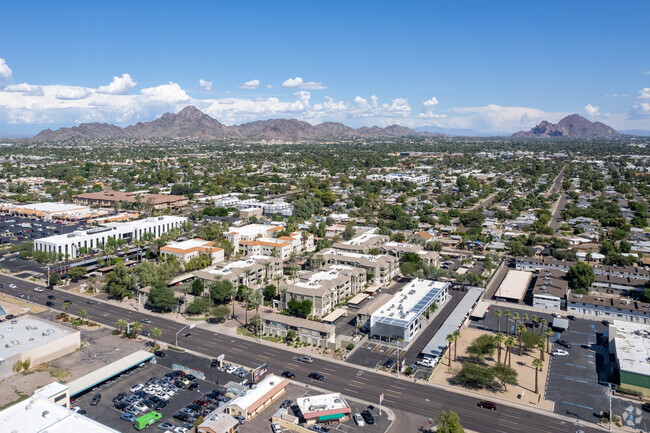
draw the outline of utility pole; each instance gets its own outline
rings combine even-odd
[[[613,430],[612,429],[612,385],[610,382],[609,387],[609,431]]]

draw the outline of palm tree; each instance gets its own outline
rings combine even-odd
[[[521,317],[522,323],[524,323],[525,324],[529,319],[528,313],[523,313]]]
[[[162,330],[157,327],[155,327],[150,330],[151,337],[155,338],[154,339],[154,350],[157,346],[157,338],[161,336],[162,334]]]
[[[316,268],[320,268],[321,264],[324,262],[324,258],[322,254],[317,254],[315,257],[315,261],[317,264]]]
[[[284,277],[280,274],[278,274],[273,276],[273,279],[276,283],[276,285],[278,289],[278,293],[282,294],[281,300],[282,298],[282,308],[284,308],[284,303],[285,301],[284,296],[286,293],[286,287],[283,292],[283,289],[281,283]]]
[[[453,333],[452,334],[448,334],[445,339],[449,344],[448,345],[448,365],[451,366],[451,345],[455,340]]]
[[[543,362],[540,358],[536,358],[532,360],[532,365],[535,369],[535,393],[538,393],[538,376],[539,370],[540,372],[543,367]]]
[[[62,307],[67,314],[67,311],[71,304],[69,303],[71,302],[64,302],[62,305]]]
[[[541,320],[539,321],[541,324],[540,335],[541,337],[544,331],[544,328],[547,323],[547,320],[545,318],[541,318]]]
[[[506,335],[509,336],[509,319],[512,314],[509,309],[504,312],[504,316],[506,316]]]
[[[124,334],[124,330],[127,328],[128,324],[128,322],[127,321],[123,319],[119,319],[116,324],[116,328],[123,334]]]
[[[79,311],[78,315],[82,320],[82,324],[84,320],[87,320],[91,317],[85,309],[83,309]]]
[[[501,361],[501,356],[502,344],[503,344],[505,340],[505,336],[504,334],[499,332],[494,338],[495,342],[497,345],[498,362],[500,365]]]
[[[515,312],[512,317],[514,321],[514,329],[515,337],[517,337],[518,327],[517,328],[518,322],[518,321],[520,318],[519,313],[517,312]]]
[[[452,333],[454,337],[454,362],[458,361],[457,360],[457,346],[458,340],[460,336],[460,331],[458,330],[456,330]]]
[[[250,305],[254,307],[256,311],[256,313],[259,317],[259,307],[263,302],[263,295],[260,289],[252,292],[249,297],[249,301]]]
[[[133,242],[134,246],[136,246],[137,250],[138,261],[141,261],[142,257],[142,252],[145,246],[146,246],[146,242],[144,240],[140,239]]]
[[[238,292],[238,288],[233,284],[231,288],[230,287],[228,295],[229,294],[230,295],[232,306],[232,316],[234,319],[235,315],[235,296],[236,298]]]
[[[133,333],[133,339],[137,339],[138,332],[142,329],[142,324],[139,322],[134,322],[130,327],[130,328]]]
[[[245,325],[249,324],[248,323],[248,318],[247,314],[248,310],[251,291],[250,287],[244,286],[243,286],[241,291],[241,295],[242,299],[245,303]]]
[[[532,327],[533,332],[535,327],[535,326],[538,322],[539,321],[537,316],[536,315],[532,315],[531,317]]]
[[[272,263],[268,260],[265,260],[260,264],[264,267],[265,271],[265,280],[268,280],[269,278],[269,268],[271,264]]]
[[[504,343],[507,348],[506,356],[508,359],[508,366],[511,367],[511,358],[512,348],[514,347],[515,343],[515,338],[511,336],[508,336],[505,341],[505,343]]]
[[[586,257],[587,263],[590,264],[590,263],[593,258],[591,251],[589,251],[588,253],[587,251]]]
[[[544,360],[544,354],[546,343],[543,338],[540,338],[536,346],[538,350],[539,348],[540,354],[540,358],[543,362]]]
[[[522,340],[523,334],[526,330],[526,328],[524,324],[520,324],[519,323],[517,331],[518,329],[519,347],[519,354],[521,357],[522,353]]]
[[[499,309],[495,309],[495,314],[498,319],[498,333],[500,333],[501,322],[501,318],[503,315],[503,310]]]
[[[551,328],[546,328],[545,334],[546,338],[546,349],[550,354],[550,336],[552,336],[554,332]]]
[[[245,270],[244,268],[244,273],[246,276],[246,285],[250,285],[251,284],[250,279],[251,275],[253,274],[253,270],[250,268],[246,268]]]

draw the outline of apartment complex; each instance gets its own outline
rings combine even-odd
[[[283,338],[287,336],[290,331],[293,331],[296,337],[310,345],[314,344],[320,347],[324,347],[329,343],[335,343],[335,332],[336,326],[333,324],[329,324],[313,321],[292,316],[271,313],[262,315],[262,325],[263,333]]]
[[[214,242],[202,240],[203,239],[191,239],[179,242],[171,242],[160,249],[160,253],[165,256],[171,255],[177,257],[182,262],[187,262],[193,258],[197,257],[201,254],[206,254],[210,256],[213,264],[219,263],[224,261],[224,251],[221,247],[216,247]]]
[[[212,269],[197,271],[193,274],[198,278],[208,281],[225,280],[230,281],[234,286],[245,285],[251,287],[266,281],[272,282],[274,276],[282,276],[282,263],[280,259],[274,257],[260,256],[252,256],[245,259],[227,263]]]
[[[372,283],[384,285],[388,284],[399,271],[399,259],[393,256],[381,255],[371,255],[340,251],[333,249],[327,249],[320,253],[325,263],[330,264],[342,264],[365,269],[370,276]]]
[[[366,270],[346,265],[329,264],[315,272],[312,272],[303,277],[297,282],[287,287],[286,300],[295,299],[299,301],[307,299],[312,301],[312,316],[323,317],[333,310],[336,305],[343,302],[349,297],[364,290],[366,282]]]
[[[379,247],[390,239],[390,236],[376,234],[370,231],[369,231],[347,241],[334,243],[333,248],[338,250],[355,253],[367,253],[370,249]]]

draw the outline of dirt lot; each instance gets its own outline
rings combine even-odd
[[[532,366],[532,360],[540,355],[538,350],[525,351],[521,357],[518,353],[518,346],[514,346],[512,353],[511,366],[518,374],[518,385],[508,387],[507,391],[493,391],[485,389],[478,391],[488,398],[493,396],[518,402],[525,402],[535,406],[553,410],[553,403],[544,399],[544,394],[550,356],[545,353],[544,366],[538,375],[539,394],[535,394],[535,370]],[[458,340],[457,355],[457,363],[453,359],[453,344],[452,347],[451,366],[448,365],[449,359],[447,354],[441,361],[429,381],[446,385],[454,385],[450,380],[461,367],[461,362],[467,361],[466,349],[474,339],[488,332],[472,328],[467,328],[461,331],[461,335]],[[486,358],[485,363],[492,366],[497,362],[496,353],[494,358]],[[502,350],[502,362],[506,350]]]
[[[30,396],[34,390],[55,381],[66,383],[78,378],[138,350],[143,348],[142,342],[135,342],[111,335],[111,329],[100,329],[91,331],[82,330],[82,347],[77,351],[49,363],[37,366],[28,372],[17,374],[0,381],[0,407]]]

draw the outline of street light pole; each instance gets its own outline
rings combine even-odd
[[[612,429],[612,383],[608,384],[609,390],[609,431],[613,430]]]

